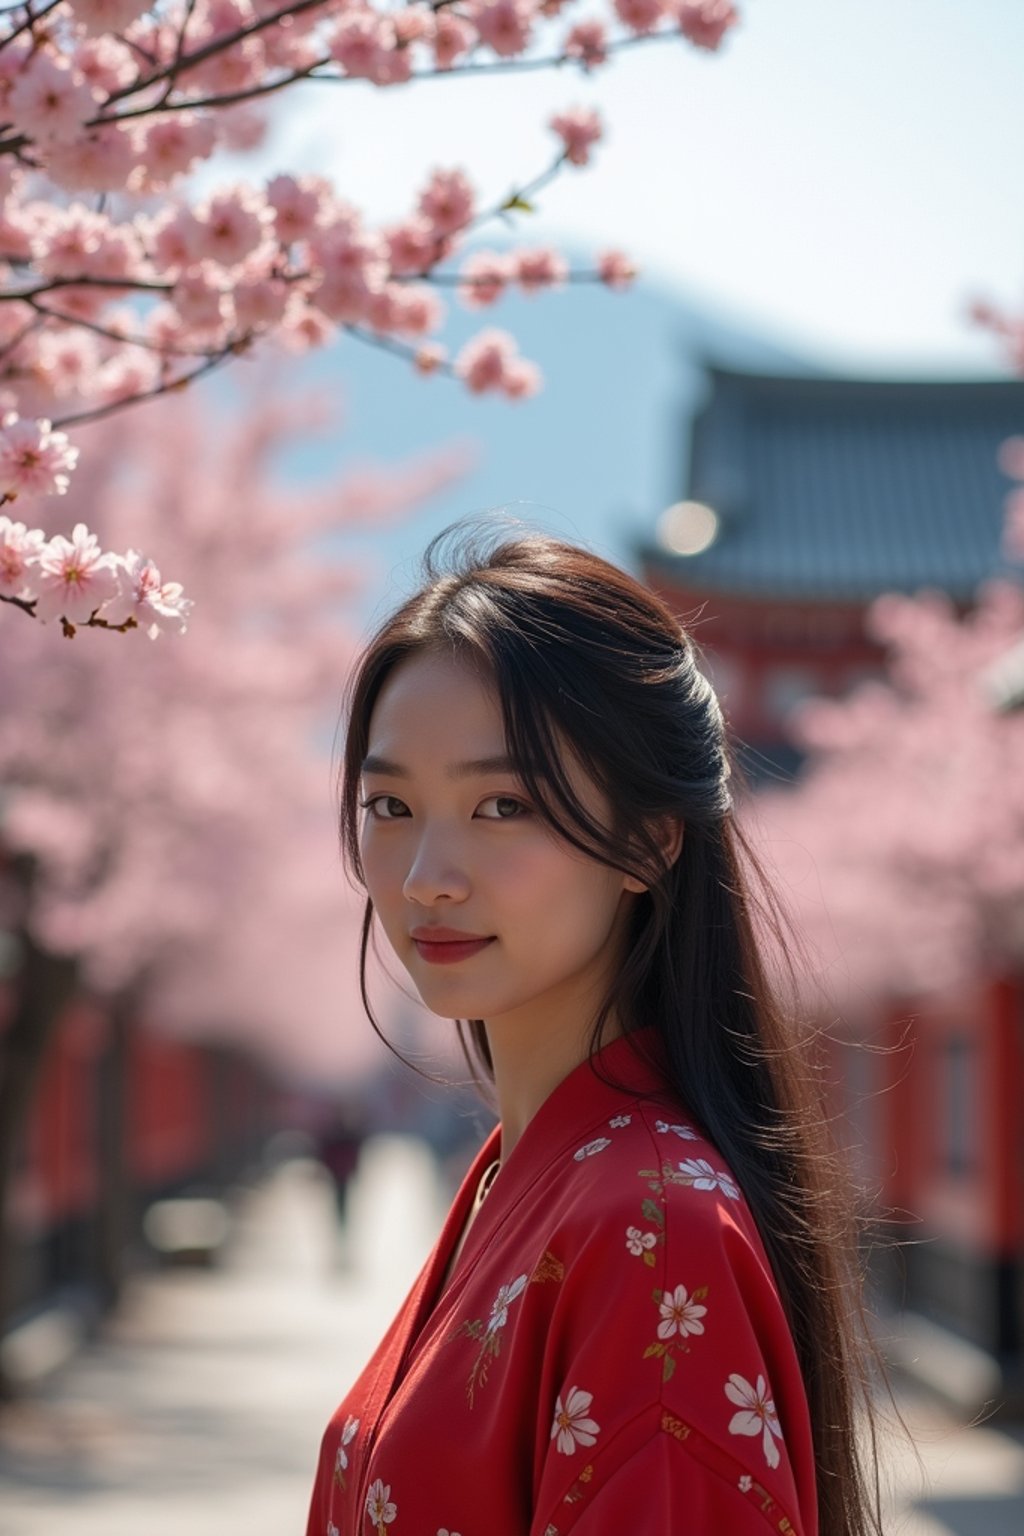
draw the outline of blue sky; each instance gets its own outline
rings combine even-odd
[[[317,85],[281,112],[266,154],[271,165],[323,171],[374,218],[399,217],[409,206],[428,166],[462,164],[488,201],[546,165],[554,140],[544,124],[558,107],[580,101],[600,108],[609,134],[590,169],[566,172],[543,196],[538,217],[520,222],[523,240],[569,239],[575,245],[626,244],[652,278],[691,299],[706,298],[780,341],[834,366],[867,371],[993,371],[992,345],[963,324],[963,298],[978,289],[1024,304],[1024,209],[1017,176],[1024,152],[1024,4],[1019,0],[739,0],[743,20],[715,57],[676,41],[633,48],[589,78],[577,70],[422,82],[397,89]]]
[[[644,267],[644,284],[625,296],[579,288],[530,300],[514,297],[480,317],[453,305],[454,344],[485,322],[509,327],[546,374],[544,393],[521,404],[472,397],[450,380],[417,378],[406,366],[350,339],[309,358],[298,377],[323,383],[337,401],[344,430],[288,457],[291,473],[332,478],[362,459],[396,461],[456,438],[478,444],[478,469],[406,523],[360,537],[349,548],[375,562],[364,611],[380,613],[416,579],[415,557],[433,532],[454,518],[496,507],[591,545],[635,570],[637,542],[682,489],[688,422],[701,388],[692,358],[712,352],[730,366],[919,376],[1005,373],[993,341],[964,322],[965,299],[978,291],[1024,307],[1024,202],[1019,195],[1019,168],[1024,158],[1024,0],[740,0],[744,22],[715,57],[676,41],[635,47],[589,79],[577,71],[427,81],[393,89],[322,84],[284,94],[264,151],[227,168],[229,178],[300,169],[324,173],[375,222],[404,216],[431,166],[463,165],[488,204],[548,165],[555,140],[544,125],[556,109],[580,102],[598,106],[609,132],[590,169],[564,172],[516,231],[524,243],[565,242],[580,262],[603,244],[625,245]]]

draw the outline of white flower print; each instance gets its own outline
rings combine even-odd
[[[439,1528],[436,1536],[459,1536],[459,1532],[450,1532],[445,1528]]]
[[[395,1520],[397,1513],[397,1505],[390,1500],[391,1486],[383,1484],[382,1480],[378,1478],[371,1486],[367,1494],[366,1511],[379,1536],[385,1536],[384,1527]]]
[[[706,1159],[689,1159],[678,1163],[679,1171],[694,1188],[709,1191],[719,1188],[730,1199],[739,1199],[739,1189],[731,1175],[727,1172],[714,1170]]]
[[[673,1291],[664,1291],[659,1304],[661,1318],[657,1332],[660,1339],[667,1340],[675,1335],[704,1334],[704,1325],[701,1319],[707,1314],[707,1308],[698,1304],[688,1296],[684,1286],[678,1284]]]
[[[753,1483],[752,1477],[748,1474],[742,1474],[738,1481],[738,1486],[741,1492],[749,1492],[752,1487]],[[438,1536],[443,1536],[443,1533],[438,1533]]]
[[[655,1121],[655,1128],[658,1133],[665,1134],[672,1132],[684,1140],[699,1140],[698,1133],[690,1126],[685,1124],[669,1123],[661,1119]]]
[[[516,1300],[525,1288],[528,1278],[526,1274],[521,1274],[513,1282],[501,1286],[493,1303],[490,1316],[484,1334],[492,1334],[507,1324],[509,1305]]]
[[[611,1143],[608,1138],[600,1137],[579,1148],[574,1154],[574,1160],[580,1162],[585,1158],[593,1155],[607,1148]]]
[[[557,1449],[560,1453],[572,1454],[578,1445],[593,1446],[601,1427],[588,1416],[592,1401],[592,1394],[572,1386],[567,1394],[564,1408],[560,1394],[556,1399],[555,1413],[550,1438],[557,1439]]]
[[[775,1469],[779,1464],[780,1454],[774,1439],[781,1440],[782,1434],[775,1407],[764,1377],[759,1374],[754,1387],[743,1376],[733,1373],[724,1389],[726,1397],[741,1410],[732,1416],[729,1426],[729,1433],[750,1436],[762,1435],[762,1447],[768,1466]]]
[[[622,1128],[629,1125],[632,1117],[627,1114],[619,1114],[612,1118],[608,1123],[611,1128]]]
[[[337,1452],[335,1468],[336,1474],[342,1474],[348,1467],[348,1456],[346,1448],[354,1437],[359,1427],[359,1419],[349,1416],[345,1424]]]
[[[646,1250],[652,1249],[657,1241],[657,1234],[651,1231],[643,1232],[635,1226],[629,1226],[626,1232],[626,1245],[629,1252],[639,1256]]]

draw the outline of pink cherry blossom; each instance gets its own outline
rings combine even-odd
[[[152,0],[69,0],[70,7],[76,20],[90,36],[106,33],[121,33],[148,9]]]
[[[400,300],[400,287],[396,284],[387,284],[378,290],[368,294],[361,317],[378,333],[392,332],[398,329],[398,308]]]
[[[396,44],[380,51],[378,56],[377,67],[372,78],[375,84],[379,86],[395,85],[407,82],[412,77],[413,54],[409,47],[401,47]]]
[[[310,243],[313,260],[320,273],[311,292],[317,306],[331,319],[342,324],[357,323],[365,317],[374,295],[382,291],[387,280],[387,265],[383,241],[377,237],[364,234],[353,234],[343,226],[318,233]]]
[[[265,201],[253,188],[235,187],[217,193],[196,208],[197,234],[197,251],[200,259],[206,258],[228,269],[237,267],[257,248],[267,233],[272,214]]]
[[[38,221],[32,240],[32,255],[43,275],[49,277],[79,276],[87,271],[89,262],[99,249],[102,238],[111,224],[105,215],[94,212],[81,203],[73,203],[67,208],[50,210]]]
[[[289,287],[282,279],[263,275],[241,278],[233,284],[232,294],[237,324],[243,330],[264,329],[280,321],[286,312],[289,296]]]
[[[436,25],[435,16],[431,6],[416,0],[394,16],[393,21],[397,40],[406,45],[422,41],[429,42],[434,38]]]
[[[144,227],[147,245],[155,262],[170,276],[199,262],[200,234],[197,220],[191,208],[171,206],[163,210]]]
[[[294,177],[289,175],[278,175],[268,183],[266,191],[267,204],[273,211],[275,233],[282,244],[288,246],[311,235],[317,227],[322,204],[329,190],[329,185],[324,179],[311,176]]]
[[[184,634],[193,603],[183,596],[181,583],[163,582],[159,571],[152,562],[138,552],[130,549],[125,556],[116,560],[114,568],[118,586],[117,592],[104,606],[102,616],[110,624],[121,625],[131,618],[154,640],[160,632],[171,630]]]
[[[383,67],[382,55],[393,48],[396,42],[394,28],[389,19],[375,14],[372,10],[360,8],[342,16],[330,45],[330,53],[350,76],[375,80]]]
[[[74,138],[95,111],[96,101],[88,83],[66,60],[39,49],[25,64],[8,92],[6,108],[18,130],[40,143],[65,142]]]
[[[129,48],[108,31],[79,41],[71,54],[72,64],[98,96],[110,94],[132,82],[138,75],[138,65]]]
[[[530,360],[515,357],[506,367],[502,387],[503,392],[509,399],[516,400],[532,397],[542,388],[543,377],[538,366]]]
[[[98,339],[90,333],[76,328],[46,331],[37,339],[36,368],[45,376],[48,386],[54,397],[61,398],[85,392],[100,363]]]
[[[58,534],[42,547],[38,557],[36,617],[44,621],[62,617],[74,624],[83,624],[119,590],[114,555],[102,553],[95,535],[90,534],[84,523],[77,523],[70,539]]]
[[[509,57],[522,53],[530,41],[533,23],[533,8],[529,0],[470,0],[469,12],[481,40],[500,56]]]
[[[1003,474],[1012,479],[1024,480],[1024,436],[1017,436],[1004,440],[1000,446],[998,454],[998,462]]]
[[[197,161],[209,158],[216,146],[216,129],[212,116],[188,110],[182,110],[174,114],[155,118],[141,128],[140,164],[145,186],[155,189],[166,186],[192,169]]]
[[[226,289],[226,280],[220,268],[209,262],[204,262],[182,274],[175,283],[173,293],[175,307],[186,326],[201,335],[217,331],[230,319],[230,303]]]
[[[51,144],[46,151],[46,168],[48,176],[58,185],[68,191],[102,192],[121,191],[127,185],[139,159],[134,126],[110,124],[87,129],[79,133],[73,141]]]
[[[460,299],[470,308],[486,307],[500,299],[516,274],[516,264],[512,257],[492,251],[480,251],[469,256],[462,265],[459,276],[466,280],[458,289]]]
[[[414,358],[414,365],[417,371],[426,376],[432,374],[438,370],[447,359],[447,349],[438,343],[428,343],[417,348]]]
[[[472,218],[475,200],[472,186],[463,172],[457,169],[448,171],[436,170],[418,200],[418,209],[432,224],[437,232],[444,234],[453,234],[462,229]]]
[[[1008,559],[1024,563],[1024,487],[1012,491],[1005,499],[1005,514],[1002,538],[1002,550]]]
[[[108,358],[97,371],[94,382],[94,388],[97,398],[104,403],[131,400],[154,389],[159,381],[161,365],[159,359],[150,351],[137,346],[121,348],[115,355]]]
[[[267,113],[254,103],[242,101],[222,110],[218,118],[219,140],[228,149],[236,153],[244,153],[260,148],[265,142],[268,129]]]
[[[78,448],[71,445],[63,432],[53,431],[49,420],[20,419],[14,411],[5,414],[0,422],[0,495],[15,496],[19,494],[42,495],[62,495],[67,491],[70,473],[78,460]]]
[[[391,271],[395,274],[419,273],[427,270],[442,258],[446,251],[448,242],[440,236],[431,220],[421,214],[412,216],[400,224],[385,231]]]
[[[477,31],[469,22],[446,9],[436,16],[433,46],[436,65],[441,70],[451,69],[454,63],[470,51],[477,40]]]
[[[578,167],[589,163],[591,146],[602,138],[603,128],[599,115],[592,109],[578,107],[555,115],[550,121],[550,126],[563,140],[567,160]]]
[[[621,289],[630,285],[636,278],[637,270],[633,261],[622,252],[617,250],[609,250],[599,253],[597,260],[598,271],[601,281],[611,288]]]
[[[14,187],[0,193],[0,246],[9,260],[25,262],[31,259],[34,235],[37,228],[37,218],[16,203]]]
[[[522,291],[530,297],[544,289],[564,285],[568,272],[568,264],[560,254],[549,248],[521,249],[513,253],[512,264],[514,275]]]
[[[739,15],[731,0],[670,0],[671,8],[677,18],[680,30],[693,44],[710,51],[717,50],[726,32],[738,23]]]
[[[607,28],[600,20],[589,20],[575,24],[567,35],[563,46],[565,55],[571,58],[578,59],[587,71],[607,62]]]
[[[293,294],[290,299],[280,326],[276,333],[276,341],[287,351],[298,354],[327,344],[336,334],[334,325],[322,311],[302,301],[298,296]]]
[[[634,32],[638,34],[644,34],[654,31],[666,12],[668,0],[613,0],[614,9],[620,20]]]
[[[522,368],[524,360],[518,357],[515,339],[506,332],[496,329],[487,329],[479,333],[464,345],[453,364],[456,377],[461,378],[472,393],[498,391],[510,393],[513,398],[532,392],[539,382],[539,374],[534,381]]]
[[[45,540],[45,534],[39,529],[28,529],[24,523],[14,521],[0,513],[0,594],[30,601],[35,595],[32,566],[36,563]]]
[[[31,45],[26,36],[9,42],[0,50],[0,109],[6,116],[9,93],[13,84],[21,78],[32,51]]]

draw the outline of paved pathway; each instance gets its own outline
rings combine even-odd
[[[382,1138],[368,1145],[352,1197],[348,1236],[340,1245],[334,1229],[332,1193],[315,1165],[292,1161],[242,1201],[228,1260],[215,1271],[169,1271],[138,1280],[117,1319],[60,1376],[0,1420],[0,1532],[5,1536],[287,1536],[302,1536],[319,1436],[333,1408],[373,1348],[434,1238],[444,1201],[426,1154],[411,1140]],[[891,1536],[1017,1536],[1024,1530],[1024,1439],[990,1427],[964,1428],[922,1401],[907,1398],[900,1402],[913,1427],[929,1491],[922,1495],[922,1473],[904,1444],[891,1451]],[[387,1246],[370,1235],[389,1233]]]

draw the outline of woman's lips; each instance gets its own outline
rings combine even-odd
[[[493,937],[468,941],[427,941],[419,939],[413,940],[419,955],[429,963],[438,964],[450,964],[470,957],[481,951],[493,941]]]

